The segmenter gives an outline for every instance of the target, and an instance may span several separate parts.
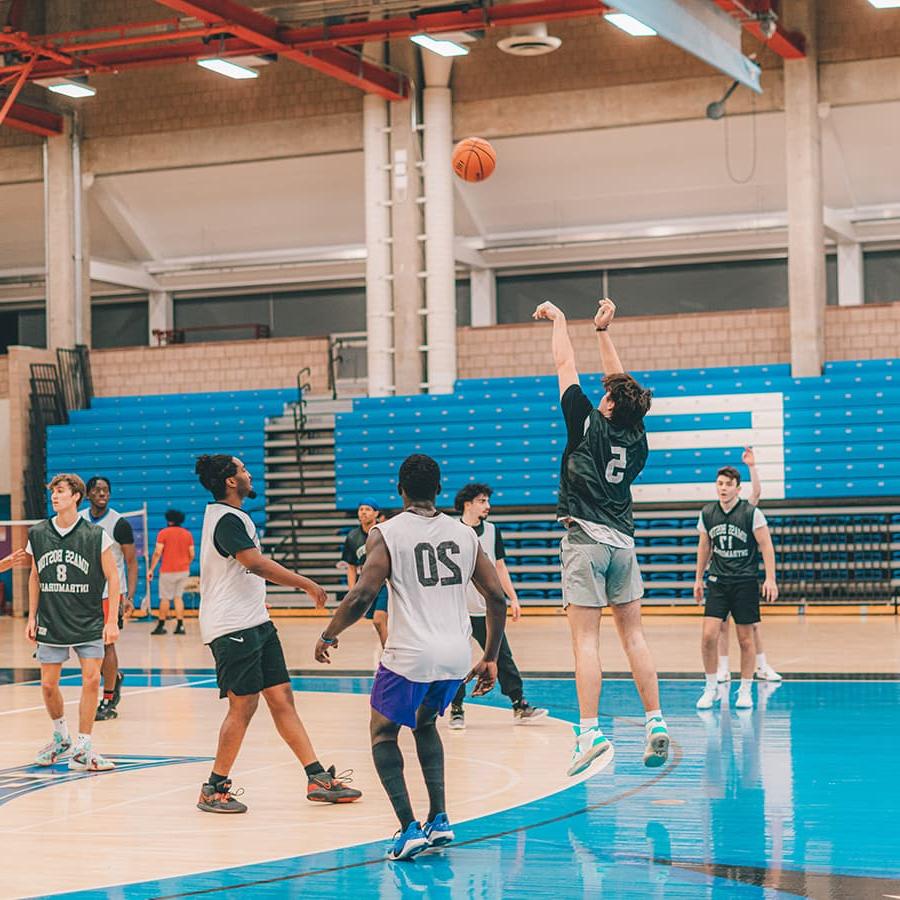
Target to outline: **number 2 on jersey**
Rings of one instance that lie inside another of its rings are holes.
[[[613,457],[608,464],[605,471],[605,477],[607,481],[612,484],[618,484],[623,481],[626,465],[626,448],[617,446],[611,446],[610,449]]]
[[[416,545],[414,552],[416,565],[417,577],[420,584],[425,587],[433,587],[439,583],[443,586],[457,585],[462,584],[462,573],[458,564],[450,557],[450,553],[458,555],[460,551],[459,545],[452,541],[444,541],[435,548],[431,543],[423,542]],[[440,575],[439,563],[448,570],[449,574]]]

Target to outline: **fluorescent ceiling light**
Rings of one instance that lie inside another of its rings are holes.
[[[443,57],[455,57],[468,55],[470,49],[452,41],[435,38],[423,33],[410,36],[410,40],[421,47]]]
[[[605,19],[618,28],[633,36],[656,36],[657,32],[637,19],[630,15],[623,13],[609,13],[604,16]]]
[[[219,57],[197,59],[198,66],[216,73],[236,80],[251,79],[257,78],[259,74],[256,70],[248,67],[237,64],[227,59]]]
[[[67,79],[61,78],[52,80],[54,81],[45,85],[49,91],[71,98],[78,99],[94,96],[97,92],[96,89],[90,86],[83,80]]]
[[[881,9],[900,8],[900,0],[869,0],[870,4],[877,9]]]

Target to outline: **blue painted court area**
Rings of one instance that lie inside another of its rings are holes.
[[[289,859],[67,897],[302,896],[306,897],[455,898],[545,897],[676,898],[881,898],[900,895],[900,836],[896,760],[900,737],[900,681],[820,681],[755,686],[756,709],[738,712],[727,707],[699,715],[694,709],[700,682],[668,681],[663,684],[664,707],[674,741],[672,761],[662,770],[647,770],[640,764],[644,722],[631,681],[609,681],[604,688],[601,723],[616,745],[616,761],[596,777],[544,799],[458,825],[456,844],[408,863],[386,863],[382,842],[304,856],[302,847]],[[569,679],[529,679],[526,694],[562,719],[577,719],[574,683]],[[366,691],[369,678],[295,678],[297,691]],[[150,676],[154,680],[210,685],[202,673]],[[465,733],[446,736],[445,741],[465,740]]]

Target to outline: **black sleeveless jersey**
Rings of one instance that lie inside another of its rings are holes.
[[[723,582],[735,581],[758,578],[760,554],[753,530],[753,521],[756,508],[743,498],[726,514],[718,501],[705,505],[701,513],[702,521],[710,540],[711,548],[710,577]]]
[[[60,535],[50,520],[45,520],[30,528],[29,539],[40,583],[40,596],[36,619],[38,643],[69,646],[102,639],[104,623],[102,600],[106,580],[101,563],[103,530],[79,518],[74,528],[65,535]]]

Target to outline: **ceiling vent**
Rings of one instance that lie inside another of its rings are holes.
[[[559,48],[562,42],[560,38],[548,34],[546,23],[535,23],[533,24],[514,27],[510,35],[498,41],[497,45],[499,49],[506,53],[517,56],[534,56],[547,54]]]

